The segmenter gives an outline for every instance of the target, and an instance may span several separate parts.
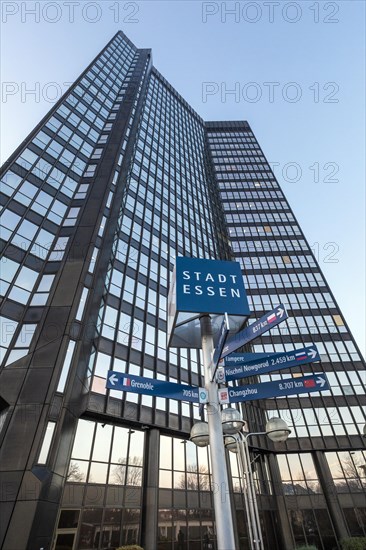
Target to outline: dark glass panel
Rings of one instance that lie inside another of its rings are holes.
[[[366,536],[365,523],[366,515],[361,513],[356,509],[351,508],[343,509],[344,514],[347,524],[349,530],[351,534],[351,536],[355,537]]]
[[[115,548],[119,546],[120,538],[121,525],[122,515],[122,509],[118,508],[116,509],[105,509],[101,546],[103,549]]]
[[[85,509],[82,514],[82,518],[79,536],[78,545],[78,550],[90,550],[97,549],[99,545],[100,535],[101,531],[102,509]]]
[[[58,524],[58,528],[60,529],[69,528],[76,528],[78,525],[80,510],[62,510],[60,516]]]
[[[251,546],[248,537],[246,519],[246,514],[244,510],[236,510],[237,529],[239,541],[239,546],[240,550],[250,550]]]
[[[139,543],[138,536],[139,538],[140,522],[140,509],[135,509],[131,508],[129,509],[125,509],[123,514],[122,533],[122,545],[135,544]]]
[[[57,534],[56,542],[54,550],[73,550],[73,546],[75,537],[75,533],[66,534],[60,533]]]
[[[316,509],[315,512],[320,534],[324,548],[324,550],[332,550],[337,546],[336,542],[336,538],[329,515],[328,511],[325,509]]]

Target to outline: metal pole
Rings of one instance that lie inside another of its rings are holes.
[[[241,486],[244,497],[248,529],[248,536],[250,544],[251,549],[254,550],[253,543],[254,538],[253,534],[252,525],[252,521],[250,516],[249,505],[249,498],[250,498],[248,486],[248,480],[246,474],[246,466],[245,468],[246,461],[243,449],[242,448],[242,442],[238,434],[235,435],[238,455],[238,462],[240,474],[240,478]]]
[[[250,464],[248,463],[248,459],[246,451],[246,442],[241,438],[239,433],[240,448],[241,456],[243,463],[245,475],[245,486],[247,493],[247,505],[248,503],[247,514],[248,523],[250,526],[249,533],[251,537],[251,547],[254,550],[259,550],[258,543],[258,535],[254,509],[253,504],[253,498],[250,481],[250,476],[249,472]]]
[[[263,542],[260,521],[253,475],[251,468],[251,464],[250,457],[249,448],[247,439],[251,433],[247,436],[240,434],[239,436],[243,445],[244,449],[245,458],[247,474],[248,489],[249,493],[250,508],[250,512],[254,529],[253,528],[255,537],[254,542],[254,546],[257,550],[261,550],[263,547]]]
[[[232,518],[230,499],[227,493],[229,488],[226,464],[222,425],[218,397],[218,386],[215,380],[211,382],[211,365],[213,353],[213,342],[211,320],[210,315],[205,315],[200,318],[205,383],[205,387],[208,393],[208,402],[207,409],[210,450],[214,488],[214,499],[215,517],[217,537],[217,546],[218,550],[235,550],[235,541]]]

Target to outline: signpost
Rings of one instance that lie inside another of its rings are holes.
[[[220,409],[219,404],[314,392],[330,388],[327,379],[322,374],[238,387],[232,387],[218,390],[218,385],[228,380],[234,380],[321,360],[315,346],[289,352],[270,354],[230,354],[289,318],[284,305],[280,305],[235,335],[228,338],[229,326],[241,327],[250,314],[248,301],[239,264],[234,262],[177,257],[168,297],[168,323],[167,340],[170,347],[202,348],[205,383],[205,390],[198,388],[110,372],[108,376],[108,388],[203,403],[207,403],[207,414],[213,481],[217,486],[226,487],[228,483]],[[217,490],[213,495],[217,530],[217,546],[219,550],[235,548],[230,499],[223,500]],[[213,325],[220,326],[217,321],[224,315],[224,319],[220,328],[215,349],[213,343]]]
[[[220,328],[218,341],[214,352],[212,364],[212,370],[213,368],[212,377],[212,381],[215,377],[217,367],[221,357],[222,351],[224,347],[230,329],[228,315],[225,313],[221,328]]]
[[[201,388],[142,377],[113,371],[108,371],[106,388],[116,390],[161,397],[196,403],[207,403],[208,396],[205,388]]]
[[[266,314],[243,330],[239,332],[230,338],[223,349],[221,358],[225,358],[225,357],[252,340],[266,332],[288,318],[288,316],[284,305],[280,304],[278,307]]]
[[[278,381],[227,388],[219,390],[219,399],[220,403],[230,403],[247,401],[285,396],[304,393],[309,393],[323,391],[329,389],[328,380],[324,374],[320,373],[315,375],[291,378]]]
[[[224,369],[226,381],[235,380],[290,368],[309,363],[320,361],[320,357],[316,345],[287,352],[268,354],[257,354],[261,356],[256,359],[243,362],[239,356],[237,361],[230,362],[231,355],[224,359]]]

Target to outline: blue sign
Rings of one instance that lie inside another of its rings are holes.
[[[223,314],[227,314],[230,320],[231,330],[241,328],[251,313],[249,307],[239,263],[230,261],[212,260],[184,257],[177,257],[175,267],[171,277],[168,300],[167,347],[188,348],[202,348],[202,342],[200,320],[202,314],[210,314],[213,336],[219,332],[221,326]]]
[[[208,399],[207,390],[203,388],[194,387],[186,385],[142,377],[113,371],[108,371],[106,388],[111,389],[153,396],[156,396],[196,403],[206,403]]]
[[[225,357],[252,340],[266,332],[288,318],[286,310],[282,303],[278,307],[266,314],[243,330],[231,337],[226,344],[221,355],[221,359]]]
[[[231,355],[224,359],[225,368],[224,366],[226,381],[244,378],[289,368],[313,362],[320,361],[320,357],[316,346],[311,346],[287,352],[267,354],[257,354],[262,356],[254,360],[246,361],[239,360],[234,362],[229,361]],[[240,357],[239,353],[235,355]]]
[[[263,352],[261,353],[232,353],[221,360],[223,365],[228,366],[232,366],[240,364],[245,364],[245,363],[261,359],[269,357],[273,353],[269,352]]]
[[[244,386],[226,388],[223,390],[219,390],[219,399],[221,403],[230,403],[247,401],[285,396],[305,393],[309,393],[329,390],[329,386],[328,381],[325,375],[322,373],[316,375],[290,378],[279,381],[255,384]]]
[[[176,257],[176,310],[182,312],[217,313],[225,313],[243,316],[249,316],[250,312],[240,266],[238,262],[201,259],[185,257]]]

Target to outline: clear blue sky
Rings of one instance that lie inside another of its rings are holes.
[[[71,6],[64,2],[7,2],[1,2],[2,18],[1,58],[2,102],[1,158],[3,162],[53,105],[53,100],[73,81],[113,35],[121,28],[137,47],[152,48],[154,64],[205,120],[246,119],[250,123],[269,161],[276,164],[274,170],[309,241],[316,251],[320,265],[361,349],[365,352],[365,132],[364,80],[365,68],[365,3],[361,1],[321,2],[301,0],[297,2],[248,2],[152,1],[120,2],[113,0],[94,2],[80,0]],[[35,95],[28,94],[31,89],[36,89]]]

